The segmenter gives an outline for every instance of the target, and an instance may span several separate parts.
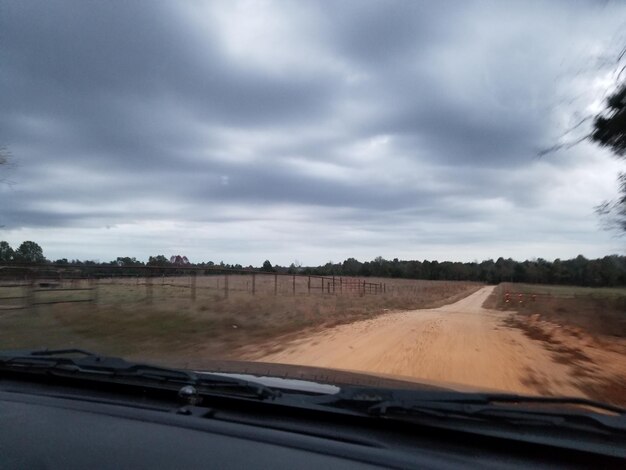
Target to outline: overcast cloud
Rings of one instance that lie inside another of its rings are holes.
[[[0,238],[16,245],[29,238],[41,244],[48,258],[112,259],[116,257],[185,254],[193,261],[220,261],[259,265],[266,257],[275,263],[319,264],[329,260],[387,258],[468,260],[503,257],[549,259],[624,253],[624,240],[600,229],[593,207],[616,194],[616,174],[623,167],[607,153],[587,143],[538,159],[537,151],[558,141],[560,135],[583,114],[597,110],[608,84],[602,62],[626,44],[626,4],[619,2],[298,2],[8,1],[0,1],[0,143],[12,151],[14,166],[0,175],[11,182],[0,186]]]

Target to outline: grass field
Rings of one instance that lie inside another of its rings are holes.
[[[398,279],[333,277],[301,276],[265,274],[249,275],[222,275],[153,277],[125,277],[105,278],[97,280],[79,279],[39,279],[35,282],[34,301],[64,300],[71,301],[95,297],[99,305],[139,303],[179,300],[183,301],[210,302],[218,301],[226,297],[243,293],[256,296],[326,296],[330,295],[365,296],[383,294],[389,294],[387,298],[412,298],[430,295],[430,291],[440,293],[455,292],[461,283],[438,281],[419,281]],[[25,295],[29,282],[22,281],[20,286],[16,286],[19,282],[14,281],[3,283],[14,287],[4,287],[0,281],[0,306],[20,304],[20,299],[3,303],[2,298]]]
[[[626,288],[588,288],[572,286],[554,286],[504,283],[498,286],[485,303],[485,307],[509,311],[511,315],[504,321],[509,327],[518,328],[529,338],[541,342],[546,349],[552,352],[555,361],[568,365],[580,388],[590,397],[598,400],[626,406],[626,377],[623,372],[626,365]],[[506,292],[510,294],[506,303]]]
[[[295,296],[292,277],[285,277],[274,295],[274,276],[256,276],[254,296],[251,292],[252,276],[230,276],[228,280],[228,298],[225,294],[224,277],[208,276],[196,279],[196,300],[191,301],[191,278],[165,278],[153,279],[147,283],[145,279],[101,280],[94,285],[85,280],[59,282],[54,288],[82,288],[95,287],[95,291],[35,292],[35,300],[42,301],[63,294],[68,301],[95,295],[96,301],[92,303],[66,303],[37,306],[29,309],[0,311],[0,349],[74,346],[101,352],[179,365],[186,356],[199,354],[218,359],[231,357],[237,348],[307,329],[315,329],[372,317],[388,310],[429,308],[453,302],[477,290],[481,285],[476,283],[366,279],[373,283],[386,282],[385,292],[377,295],[346,290],[340,295],[336,283],[334,295],[320,289],[308,291],[308,278],[296,278]],[[16,292],[23,288],[3,289],[2,297],[12,289]]]
[[[504,283],[500,286],[506,291],[530,294],[540,294],[549,295],[557,297],[572,297],[583,298],[587,297],[594,298],[607,298],[622,297],[626,296],[626,288],[622,287],[588,287],[560,285],[525,284],[521,283]]]
[[[487,301],[485,307],[515,311],[521,314],[538,316],[544,320],[578,327],[583,329],[590,334],[616,336],[626,338],[626,288],[592,288],[572,286],[561,286],[503,283],[496,287],[492,296]],[[511,293],[510,301],[506,303],[506,292]],[[520,300],[518,293],[524,294]]]

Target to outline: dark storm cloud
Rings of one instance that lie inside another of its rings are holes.
[[[163,5],[134,2],[122,7],[101,2],[69,2],[64,8],[62,3],[41,2],[13,3],[6,5],[3,17],[3,82],[7,85],[1,99],[3,130],[1,137],[10,144],[20,144],[19,139],[32,141],[33,131],[23,124],[30,119],[44,120],[43,126],[57,127],[53,140],[60,140],[64,150],[56,158],[73,159],[107,158],[107,166],[172,162],[170,151],[198,138],[185,129],[191,119],[228,126],[270,126],[314,119],[328,106],[333,92],[329,78],[298,76],[297,71],[289,76],[278,78],[229,62],[217,48],[209,29],[206,38],[195,38],[177,14]],[[184,109],[187,120],[176,114]]]
[[[311,221],[329,233],[340,226],[361,245],[370,247],[393,235],[412,242],[452,244],[501,236],[511,211],[537,211],[538,217],[560,211],[570,221],[574,205],[548,206],[556,174],[582,162],[582,158],[558,159],[543,167],[534,154],[555,136],[554,94],[561,63],[586,47],[619,17],[618,5],[602,9],[592,3],[539,3],[527,8],[486,2],[345,2],[243,3],[108,2],[96,1],[29,2],[7,1],[0,6],[0,143],[9,146],[17,159],[13,186],[1,188],[0,224],[10,231],[97,227],[165,221],[202,224],[241,223],[279,219],[274,230],[299,232],[292,219]],[[465,237],[455,235],[464,223]]]
[[[303,117],[296,110],[305,108],[308,116],[331,97],[331,84],[322,77],[300,76],[297,71],[285,78],[269,77],[255,69],[232,63],[219,49],[210,29],[204,31],[204,38],[192,33],[171,5],[134,2],[121,6],[99,1],[75,2],[10,2],[5,9],[3,27],[6,41],[3,50],[7,72],[16,74],[10,84],[16,87],[18,93],[31,95],[27,103],[19,102],[13,92],[5,104],[8,109],[60,112],[69,115],[89,111],[96,115],[109,102],[131,101],[168,97],[202,115],[226,124],[255,123],[262,118],[268,123]]]

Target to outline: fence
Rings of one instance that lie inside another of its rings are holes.
[[[609,288],[603,287],[597,288],[573,286],[553,285],[538,285],[524,284],[518,285],[510,283],[504,283],[499,286],[498,296],[501,300],[503,304],[511,306],[537,303],[544,304],[552,301],[564,299],[595,299],[626,298],[626,289],[618,288]]]
[[[48,305],[60,303],[74,303],[95,302],[97,299],[97,288],[93,280],[89,280],[90,287],[66,287],[62,284],[32,280],[27,282],[10,284],[4,283],[0,283],[0,292],[5,293],[0,295],[0,310],[15,310],[24,309],[40,305]],[[67,295],[71,296],[76,293],[80,293],[78,298],[71,297],[67,299]],[[82,293],[87,295],[81,297]]]
[[[538,297],[551,297],[550,294],[522,293],[518,292],[512,292],[506,291],[503,295],[503,302],[506,304],[513,304],[515,303],[522,304],[525,302],[536,302]]]
[[[80,302],[97,303],[99,298],[116,296],[120,301],[140,301],[152,303],[160,294],[162,298],[185,298],[193,302],[203,297],[227,298],[234,293],[246,293],[250,295],[378,295],[387,292],[386,283],[377,283],[353,277],[335,276],[322,276],[226,269],[222,268],[171,267],[68,266],[60,265],[39,266],[0,266],[0,310],[17,310],[43,305]]]

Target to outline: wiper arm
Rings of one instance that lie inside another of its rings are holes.
[[[513,424],[540,425],[575,428],[582,430],[592,428],[597,429],[604,429],[608,431],[626,433],[626,417],[622,415],[614,416],[567,409],[563,410],[545,410],[515,406],[485,405],[440,402],[407,404],[395,402],[384,402],[373,406],[367,410],[368,414],[381,417],[406,416],[419,416],[448,419],[453,418],[465,418],[483,421],[502,422]],[[570,404],[563,400],[562,404]]]
[[[626,433],[626,410],[616,406],[583,398],[551,397],[538,397],[509,394],[444,392],[396,390],[365,388],[348,388],[333,397],[321,397],[316,400],[319,405],[328,406],[360,412],[370,416],[388,418],[427,418],[449,420],[457,418],[465,420],[500,422],[514,424],[544,425],[582,429],[604,430],[612,432]],[[602,410],[611,414],[603,414],[591,411],[591,409]]]
[[[412,397],[408,400],[400,400],[408,404],[430,404],[434,406],[442,404],[454,404],[468,406],[490,405],[495,405],[499,407],[504,404],[511,405],[528,405],[532,404],[547,405],[564,405],[581,406],[601,410],[620,415],[626,415],[626,409],[614,405],[579,397],[551,397],[529,396],[510,394],[471,393],[467,394],[454,392],[439,394],[430,392],[425,396]]]
[[[0,351],[0,371],[15,371],[45,374],[68,377],[93,378],[113,382],[139,381],[143,384],[148,383],[155,386],[192,386],[197,388],[199,394],[222,392],[226,394],[245,394],[264,399],[279,396],[279,392],[261,384],[241,379],[207,374],[200,374],[184,370],[131,362],[115,357],[102,356],[79,349]]]

